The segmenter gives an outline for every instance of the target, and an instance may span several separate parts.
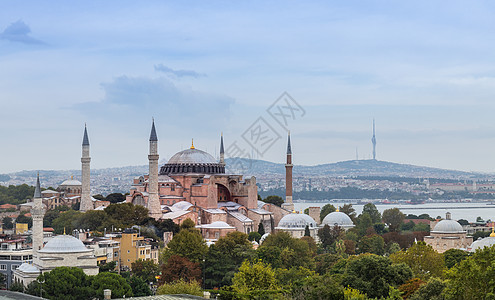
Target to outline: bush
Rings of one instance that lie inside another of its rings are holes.
[[[171,283],[166,283],[161,286],[157,289],[157,295],[176,294],[185,294],[199,296],[203,296],[202,290],[198,282],[193,281],[191,282],[187,282],[183,280],[179,280]]]

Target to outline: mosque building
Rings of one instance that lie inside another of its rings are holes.
[[[14,281],[21,283],[26,286],[37,278],[39,275],[52,270],[57,267],[63,266],[80,268],[88,275],[96,275],[99,271],[97,264],[97,259],[94,253],[94,249],[90,249],[85,246],[81,240],[69,235],[59,235],[52,238],[44,245],[43,240],[43,218],[46,210],[43,205],[40,183],[38,174],[37,182],[33,199],[34,204],[31,212],[33,220],[32,232],[33,255],[33,259],[32,263],[22,263],[13,273]]]
[[[467,236],[467,233],[457,221],[451,219],[451,215],[448,211],[446,214],[446,219],[438,222],[433,228],[430,232],[430,236],[425,236],[424,239],[425,243],[433,247],[433,249],[441,253],[442,253],[450,249],[459,249],[466,250],[473,242],[473,237]]]
[[[157,219],[170,219],[179,224],[188,219],[193,220],[205,238],[215,240],[229,232],[235,230],[246,233],[257,230],[259,222],[263,224],[266,232],[271,232],[283,217],[291,212],[289,210],[273,205],[258,201],[256,177],[245,178],[241,175],[226,174],[225,167],[223,134],[220,141],[220,160],[218,161],[210,154],[195,147],[193,143],[190,148],[179,152],[172,156],[165,165],[158,169],[158,140],[155,125],[153,120],[149,142],[149,174],[135,178],[131,190],[125,201],[138,205],[142,205],[148,208],[151,216]]]

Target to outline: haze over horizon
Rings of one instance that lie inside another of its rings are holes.
[[[446,5],[429,1],[400,2],[374,1],[359,3],[317,1],[306,3],[280,1],[239,3],[217,1],[205,3],[184,1],[179,3],[116,1],[73,3],[57,2],[9,1],[0,6],[0,130],[2,139],[0,173],[28,170],[56,170],[79,169],[84,122],[88,125],[93,169],[147,164],[148,142],[152,117],[155,118],[161,159],[167,159],[176,152],[188,148],[193,137],[196,147],[218,157],[220,133],[224,134],[226,148],[235,142],[255,158],[276,162],[285,161],[286,131],[290,128],[295,165],[314,165],[355,159],[357,150],[360,159],[371,158],[372,119],[376,120],[377,160],[448,169],[482,172],[494,172],[495,128],[493,118],[495,83],[495,41],[491,38],[495,11],[495,3],[488,1],[469,2],[453,1]],[[244,138],[253,132],[247,130],[260,116],[274,131],[273,145],[256,154]],[[267,111],[285,90],[300,106],[301,110],[283,127]]]

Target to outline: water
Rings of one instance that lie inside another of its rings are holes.
[[[411,204],[381,204],[375,203],[375,205],[382,214],[384,210],[396,207],[400,209],[402,213],[418,215],[426,213],[427,214],[434,218],[438,216],[445,218],[446,212],[450,212],[453,220],[464,219],[470,222],[475,222],[477,217],[479,216],[486,220],[495,220],[495,205],[487,205],[487,202],[463,202],[461,203],[429,203],[413,205]],[[298,202],[294,201],[295,210],[299,211],[309,207],[322,207],[327,204],[331,204],[337,207],[349,203],[339,201],[333,202]],[[363,211],[364,204],[352,204],[353,207],[358,215]]]

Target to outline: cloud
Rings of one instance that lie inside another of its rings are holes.
[[[192,78],[206,77],[206,74],[197,72],[192,70],[175,70],[168,67],[162,64],[159,64],[154,66],[155,71],[162,72],[166,74],[170,74],[180,78],[183,77],[194,77]]]
[[[110,82],[100,84],[105,94],[102,100],[98,102],[89,102],[78,104],[72,107],[82,113],[111,121],[121,122],[125,119],[148,118],[154,115],[156,119],[161,118],[168,124],[186,129],[210,128],[218,130],[227,125],[231,115],[231,108],[235,101],[231,98],[226,96],[206,93],[194,90],[188,86],[177,85],[170,80],[162,77],[157,78],[121,76]]]
[[[13,42],[17,42],[27,44],[45,44],[45,43],[30,36],[29,35],[31,31],[30,27],[25,23],[21,20],[19,20],[6,27],[4,31],[0,34],[0,38]]]

